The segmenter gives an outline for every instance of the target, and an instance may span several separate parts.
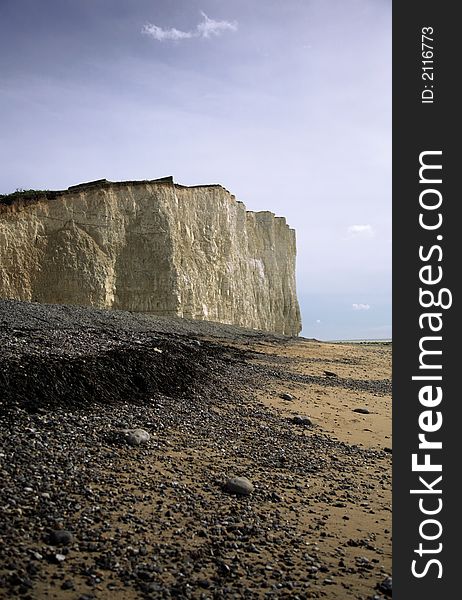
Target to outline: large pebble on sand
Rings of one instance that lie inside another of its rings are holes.
[[[121,433],[123,434],[127,443],[131,445],[136,446],[143,444],[149,441],[151,436],[146,430],[142,429],[124,429]]]
[[[243,495],[245,496],[249,495],[254,491],[254,487],[250,480],[245,477],[232,477],[227,480],[224,487],[227,492],[239,495]]]
[[[71,532],[66,530],[54,530],[50,532],[49,539],[49,543],[56,546],[72,544],[73,540],[73,536]]]
[[[370,413],[369,409],[360,407],[361,408],[357,408],[353,409],[353,412],[363,414],[370,414]]]
[[[294,424],[305,426],[310,426],[313,424],[310,418],[305,416],[300,415],[296,415],[292,420]]]

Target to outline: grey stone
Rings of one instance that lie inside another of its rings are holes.
[[[280,398],[285,400],[290,401],[294,400],[294,396],[288,393],[282,393],[281,395],[280,393]]]
[[[354,411],[352,412],[363,414],[370,414],[370,411],[366,408],[357,408],[352,410]]]
[[[227,492],[239,495],[250,495],[254,491],[254,487],[248,478],[244,477],[232,477],[227,480],[225,484],[225,489]]]
[[[62,554],[59,553],[54,556],[55,560],[57,563],[61,563],[65,561],[66,560],[66,556]]]
[[[70,531],[64,530],[54,530],[50,532],[49,539],[50,544],[55,546],[66,545],[73,543],[73,535]]]
[[[137,446],[145,443],[149,441],[151,436],[147,431],[143,429],[138,428],[136,429],[125,429],[121,431],[124,436],[126,442],[133,446]]]
[[[61,589],[65,590],[69,590],[74,589],[74,582],[71,580],[66,580],[62,583],[61,588]]]
[[[292,422],[295,424],[305,426],[310,426],[313,424],[310,418],[305,416],[298,415],[294,417],[293,416]]]
[[[390,577],[386,577],[381,583],[377,585],[378,590],[387,596],[392,596],[392,578]]]

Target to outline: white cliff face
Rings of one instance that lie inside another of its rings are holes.
[[[0,204],[0,297],[42,302],[86,305],[208,320],[297,336],[301,327],[295,284],[295,232],[287,226],[285,219],[268,212],[251,213],[221,186],[184,187],[167,180],[147,182],[133,182],[82,186],[34,200],[15,199],[9,204]]]

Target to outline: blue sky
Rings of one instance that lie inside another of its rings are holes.
[[[321,339],[382,338],[391,337],[391,0],[130,0],[0,0],[0,194],[20,188],[60,189],[89,179],[150,179],[172,174],[181,184],[221,183],[251,210],[270,210],[285,217],[296,230],[298,250],[297,281],[305,335]]]

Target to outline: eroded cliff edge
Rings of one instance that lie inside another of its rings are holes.
[[[175,184],[171,177],[162,180],[112,183],[105,180],[73,187],[67,190],[0,199],[0,297],[45,303],[76,304],[214,321],[296,336],[302,328],[296,293],[295,272],[296,243],[294,230],[289,228],[284,218],[269,212],[250,212],[226,190],[218,185],[187,187]]]

